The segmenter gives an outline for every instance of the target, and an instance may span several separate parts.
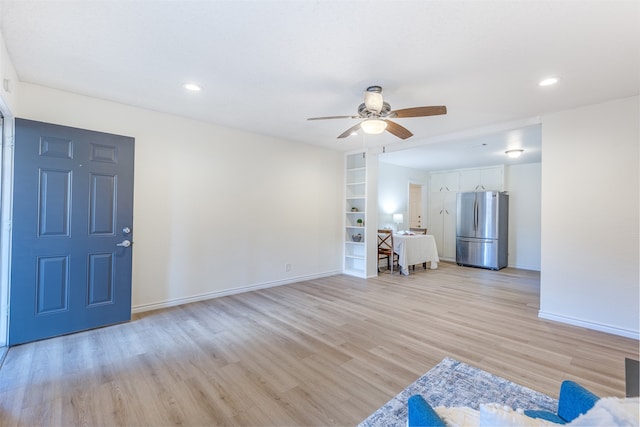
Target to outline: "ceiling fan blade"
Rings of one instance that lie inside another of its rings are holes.
[[[341,134],[337,137],[338,139],[347,137],[356,132],[360,129],[360,123],[358,123],[347,130]]]
[[[332,119],[351,118],[362,118],[359,116],[328,116],[326,117],[319,117],[309,118],[306,120],[319,120]]]
[[[416,107],[403,109],[392,111],[389,113],[388,117],[400,118],[417,117],[430,116],[439,115],[443,115],[447,113],[447,110],[446,106],[426,106],[422,107]]]
[[[386,120],[387,125],[386,130],[397,137],[404,140],[414,135],[409,131],[409,130],[402,126],[390,120]]]

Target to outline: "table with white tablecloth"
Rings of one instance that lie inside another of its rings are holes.
[[[435,239],[432,235],[421,235],[393,234],[394,248],[394,252],[398,254],[401,274],[409,275],[409,267],[413,265],[422,264],[428,262],[430,263],[430,269],[437,269],[439,260]]]

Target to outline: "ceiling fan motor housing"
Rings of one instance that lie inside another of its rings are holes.
[[[364,94],[364,103],[369,111],[378,115],[380,114],[383,107],[384,103],[382,95],[382,88],[379,86],[371,86],[367,88]]]
[[[382,107],[379,113],[372,111],[367,107],[365,103],[360,104],[358,108],[358,113],[360,117],[364,118],[368,118],[384,116],[388,115],[391,110],[390,104],[384,101]]]

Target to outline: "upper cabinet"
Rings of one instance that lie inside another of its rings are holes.
[[[459,170],[459,175],[459,191],[463,192],[476,191],[504,191],[504,166],[495,166],[493,167],[479,168]]]
[[[460,174],[456,171],[451,171],[447,172],[434,172],[430,174],[430,192],[455,192],[459,190],[459,184]]]

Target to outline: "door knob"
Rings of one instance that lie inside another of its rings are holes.
[[[132,242],[128,240],[124,240],[120,243],[116,244],[116,246],[123,247],[125,247],[126,248],[131,246],[132,244]]]

